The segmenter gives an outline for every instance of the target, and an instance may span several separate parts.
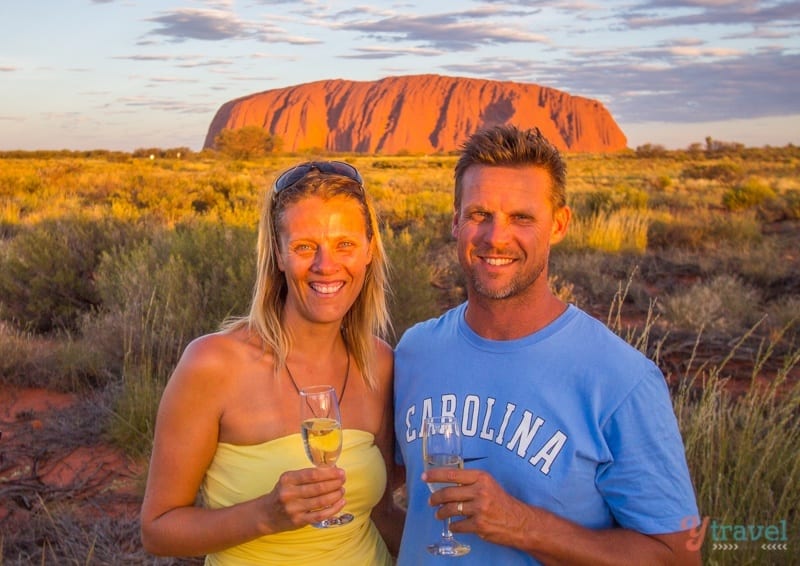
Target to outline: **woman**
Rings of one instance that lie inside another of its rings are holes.
[[[257,279],[249,316],[228,322],[220,332],[195,339],[186,349],[166,387],[159,408],[147,486],[141,513],[143,546],[157,555],[207,555],[205,564],[392,564],[387,545],[396,551],[403,520],[394,516],[386,470],[393,468],[391,399],[393,354],[390,347],[375,335],[385,334],[390,324],[385,300],[386,260],[374,211],[357,170],[344,162],[303,162],[279,176],[266,200],[259,227]],[[336,467],[314,468],[306,458],[300,434],[299,388],[319,384],[333,385],[341,402],[343,451]],[[309,524],[344,513],[354,514],[354,521],[336,528],[318,529]],[[202,505],[194,505],[199,490]]]

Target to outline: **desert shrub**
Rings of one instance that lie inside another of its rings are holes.
[[[755,178],[749,178],[748,180],[729,189],[723,194],[722,203],[726,208],[732,211],[738,211],[754,207],[759,205],[770,199],[774,199],[777,196],[775,192],[766,182],[761,179]]]
[[[731,183],[740,179],[743,174],[743,167],[738,163],[727,161],[711,164],[692,164],[683,169],[680,175],[682,179],[704,179],[716,181],[723,183]]]
[[[767,315],[766,324],[771,333],[774,334],[785,330],[787,339],[796,341],[800,334],[800,296],[795,295],[781,297],[766,306],[766,313]]]
[[[603,213],[609,213],[624,209],[646,210],[648,203],[649,197],[646,191],[628,186],[623,185],[612,188],[601,188],[588,192],[576,193],[570,197],[570,206],[575,209],[577,214],[583,216],[591,216]]]
[[[800,219],[800,190],[794,189],[789,189],[782,195],[782,199],[784,202],[788,218],[796,220]]]
[[[188,192],[191,197],[191,207],[196,213],[203,215],[215,212],[226,220],[238,214],[244,215],[246,219],[243,224],[256,226],[258,221],[255,212],[258,208],[258,195],[260,191],[256,184],[265,182],[264,180],[245,175],[232,175],[219,171],[213,171],[199,179]]]
[[[47,332],[56,329],[76,330],[80,316],[100,305],[100,298],[95,285],[96,272],[103,250],[123,244],[137,229],[109,219],[94,220],[86,218],[72,217],[53,221],[45,221],[19,233],[0,251],[0,306],[4,320],[13,320],[20,327],[37,332]]]
[[[404,168],[403,164],[396,160],[379,159],[372,162],[372,167],[378,169],[387,169]]]
[[[282,146],[282,141],[276,136],[271,135],[268,131],[259,126],[251,125],[234,130],[224,129],[214,138],[214,144],[217,150],[224,154],[237,159],[246,159],[263,156],[274,151],[279,151]]]
[[[789,188],[779,193],[777,189],[771,194],[767,194],[765,198],[756,204],[758,216],[763,222],[777,222],[787,220],[796,220],[800,219],[800,189]]]
[[[227,316],[245,314],[250,301],[255,272],[255,235],[252,230],[196,220],[172,230],[162,230],[132,249],[112,251],[105,254],[98,271],[98,288],[103,299],[103,309],[86,321],[83,331],[86,340],[93,340],[95,349],[102,350],[106,359],[113,360],[121,377],[117,385],[109,434],[112,440],[131,454],[144,455],[149,450],[158,403],[165,384],[185,345],[195,337],[216,330]]]
[[[550,278],[551,287],[557,289],[559,293],[568,296],[570,301],[584,308],[594,311],[601,305],[611,305],[619,291],[619,281],[631,279],[631,275],[637,268],[638,257],[621,254],[610,255],[596,251],[587,250],[576,252],[564,252],[558,244],[551,253]],[[640,281],[634,277],[627,289],[626,300],[639,304],[647,305],[648,300]]]
[[[648,229],[648,242],[651,249],[669,249],[680,248],[694,250],[702,248],[708,238],[707,227],[706,223],[692,217],[683,217],[674,218],[661,216],[653,219]]]
[[[0,322],[0,383],[11,385],[41,387],[45,386],[48,380],[41,380],[34,368],[39,362],[39,356],[48,352],[42,339]]]
[[[397,233],[388,230],[385,236],[385,244],[391,268],[390,282],[391,282],[390,308],[396,340],[400,338],[406,329],[415,323],[440,314],[440,309],[438,304],[439,292],[432,286],[435,275],[434,270],[426,259],[426,251],[429,244],[428,240],[418,235],[412,236],[408,230]]]
[[[122,371],[122,379],[112,386],[112,407],[106,428],[106,434],[110,441],[133,457],[145,457],[150,453],[158,407],[165,386],[187,339],[180,328],[163,327],[163,316],[154,309],[147,312],[140,313],[141,317],[135,324],[124,329],[125,354]]]
[[[727,244],[734,244],[741,245],[758,243],[762,240],[761,225],[755,214],[749,213],[730,215],[711,215],[707,225],[707,233],[708,237],[706,248],[723,246]]]
[[[661,157],[665,156],[667,152],[666,148],[662,145],[658,144],[647,143],[636,147],[635,152],[636,156],[642,158],[648,158]]]
[[[674,185],[674,181],[672,177],[668,175],[660,175],[655,178],[650,180],[650,186],[655,189],[660,191],[664,191],[668,189]]]
[[[714,248],[713,254],[702,254],[697,258],[697,262],[706,274],[724,273],[736,275],[751,285],[761,289],[764,300],[769,300],[771,296],[780,295],[791,289],[789,281],[798,280],[797,266],[785,260],[785,252],[782,246],[772,240],[763,240],[754,242],[722,242]]]
[[[228,315],[245,313],[251,296],[255,273],[255,234],[251,229],[231,227],[209,222],[195,221],[170,230],[156,231],[151,238],[130,249],[117,249],[104,253],[97,274],[97,287],[104,306],[82,326],[84,334],[93,337],[98,348],[102,348],[107,356],[120,364],[126,352],[144,353],[145,358],[155,354],[165,341],[177,336],[183,341],[216,329]],[[134,333],[126,338],[126,334],[140,327],[145,319],[152,328],[148,333]]]
[[[82,392],[105,385],[112,376],[100,352],[80,338],[65,334],[43,336],[24,331],[0,322],[0,383],[17,387],[37,387],[60,392]]]
[[[664,298],[661,305],[665,318],[673,325],[683,330],[719,334],[738,332],[757,321],[760,315],[758,310],[761,297],[757,290],[745,284],[738,277],[727,275],[720,275],[707,282],[696,283],[684,291],[678,291]]]
[[[742,245],[758,243],[762,238],[760,223],[754,214],[713,214],[708,211],[698,211],[690,215],[673,216],[662,214],[654,217],[648,227],[647,238],[650,249],[668,249],[681,248],[689,250],[716,249],[731,244]]]

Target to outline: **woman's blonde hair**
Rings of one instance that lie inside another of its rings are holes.
[[[264,197],[259,225],[257,248],[257,276],[248,316],[228,320],[223,326],[224,330],[247,328],[261,338],[265,349],[272,351],[276,357],[275,372],[284,366],[291,347],[291,337],[281,323],[287,292],[287,285],[284,273],[278,267],[278,236],[283,216],[288,206],[310,196],[319,197],[326,200],[338,196],[344,196],[357,202],[364,216],[368,240],[372,248],[372,259],[367,268],[363,287],[342,321],[342,334],[348,349],[369,386],[374,387],[376,383],[373,364],[375,357],[375,336],[385,338],[392,328],[387,304],[388,284],[388,262],[380,234],[375,209],[362,184],[349,177],[312,170],[297,182],[277,192],[272,188]]]

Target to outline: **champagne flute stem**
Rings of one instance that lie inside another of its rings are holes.
[[[452,532],[450,530],[450,517],[443,520],[444,527],[441,535],[443,540],[451,541],[453,538]]]

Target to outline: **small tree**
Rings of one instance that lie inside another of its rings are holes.
[[[215,138],[215,146],[219,151],[232,157],[244,159],[263,156],[270,152],[277,151],[281,148],[280,139],[258,126],[252,125],[233,130],[224,128]]]

